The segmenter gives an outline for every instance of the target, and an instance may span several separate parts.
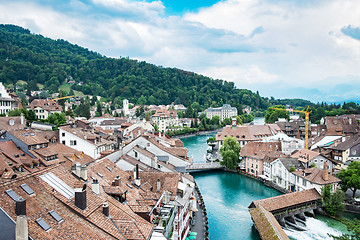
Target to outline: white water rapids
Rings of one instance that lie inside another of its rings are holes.
[[[307,217],[306,220],[306,225],[305,227],[306,231],[299,231],[288,228],[284,229],[285,233],[289,236],[290,239],[299,240],[331,240],[334,239],[327,234],[330,234],[336,236],[338,236],[342,234],[339,230],[329,227],[326,223],[317,219],[311,217]]]

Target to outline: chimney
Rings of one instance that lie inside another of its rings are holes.
[[[139,175],[139,169],[138,164],[136,164],[135,173],[135,180],[134,181],[135,185],[140,186],[141,183]]]
[[[26,215],[26,200],[20,197],[18,200],[16,200],[15,212],[17,216]]]
[[[103,214],[108,217],[109,217],[109,206],[107,202],[106,202],[104,203],[103,204]]]
[[[23,113],[21,113],[20,118],[21,125],[25,124],[24,123],[24,117]]]
[[[78,177],[80,177],[81,171],[81,164],[78,162],[76,162],[75,165],[75,175]]]
[[[99,183],[97,179],[94,179],[92,185],[92,191],[98,195],[100,194],[100,190]]]
[[[324,163],[323,173],[322,176],[324,181],[328,181],[329,180],[329,176],[328,169],[327,160],[325,160]]]
[[[16,205],[15,212],[17,216],[15,232],[15,239],[18,240],[28,240],[28,224],[26,214],[26,200],[20,197],[16,202]]]
[[[116,176],[116,177],[112,183],[113,186],[120,186],[121,184],[121,178],[118,176]]]
[[[161,188],[161,184],[160,179],[157,179],[157,192],[160,192]]]
[[[87,179],[87,167],[88,166],[84,165],[80,167],[80,177],[84,180],[86,181]]]
[[[86,184],[84,184],[82,188],[75,188],[75,205],[82,210],[85,210],[87,206],[86,199]]]

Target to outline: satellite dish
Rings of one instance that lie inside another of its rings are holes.
[[[9,125],[12,126],[16,123],[15,122],[12,118],[10,121],[9,119]]]

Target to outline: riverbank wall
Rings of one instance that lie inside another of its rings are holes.
[[[287,194],[285,193],[290,193],[290,191],[286,189],[282,188],[281,187],[277,185],[272,182],[265,180],[258,176],[255,176],[254,174],[246,172],[242,170],[233,170],[224,168],[223,171],[235,173],[240,174],[258,181],[262,182],[265,186],[270,187],[282,193]]]
[[[199,207],[198,211],[201,211],[202,219],[201,219],[203,224],[203,228],[204,229],[199,229],[197,239],[200,239],[209,240],[209,225],[205,203],[202,196],[199,188],[195,181],[195,186],[196,196],[198,197],[197,202],[198,207]],[[199,224],[199,220],[197,220],[197,224]],[[202,231],[203,230],[203,232],[199,232]],[[200,225],[202,225],[201,223]]]

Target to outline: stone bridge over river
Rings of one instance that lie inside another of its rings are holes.
[[[190,172],[203,171],[212,170],[223,169],[224,167],[218,162],[208,162],[204,163],[194,163],[185,168],[187,172]]]

